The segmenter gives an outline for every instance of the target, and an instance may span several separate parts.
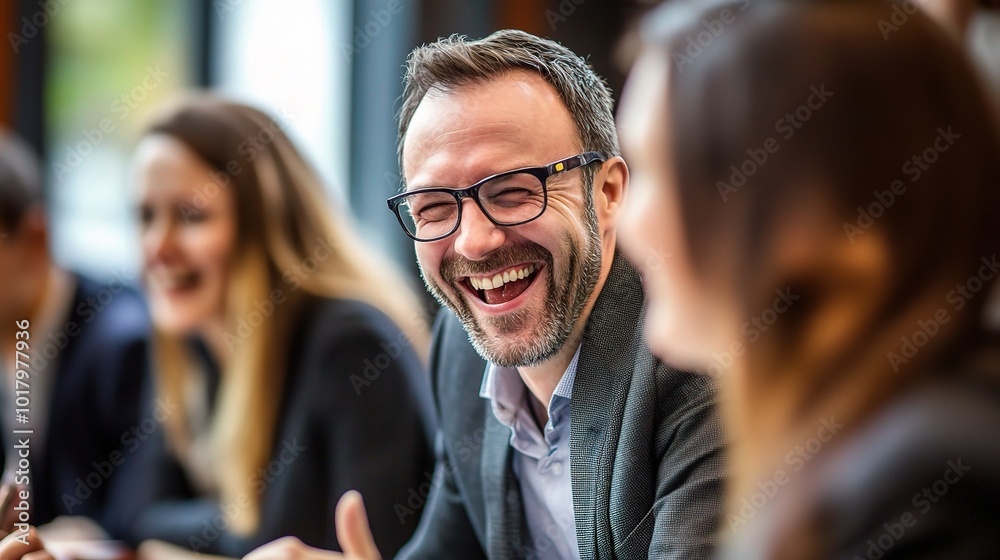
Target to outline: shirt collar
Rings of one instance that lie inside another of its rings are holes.
[[[573,357],[569,365],[561,378],[554,391],[554,395],[571,401],[573,387],[579,359],[581,345],[577,347]]]
[[[524,393],[527,389],[516,368],[507,368],[488,362],[478,396],[491,400],[493,404],[494,411],[499,419],[505,423],[510,424],[507,420],[511,420],[518,409],[522,407],[524,402]],[[553,393],[553,402],[549,403],[549,415],[552,416],[552,409],[557,397],[570,401],[579,359],[581,345],[577,347],[572,360],[562,376]]]

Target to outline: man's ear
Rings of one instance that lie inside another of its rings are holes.
[[[605,162],[594,178],[594,199],[595,211],[599,221],[607,227],[613,227],[617,222],[617,217],[622,207],[628,188],[629,172],[626,164],[622,157],[616,156]]]

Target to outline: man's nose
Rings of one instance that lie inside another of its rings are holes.
[[[460,225],[455,235],[454,245],[455,251],[470,260],[480,260],[502,246],[507,238],[504,228],[496,225],[488,218],[474,200],[464,198]]]

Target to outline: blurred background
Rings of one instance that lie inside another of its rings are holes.
[[[375,245],[415,272],[412,247],[385,206],[385,199],[399,189],[395,124],[405,55],[415,46],[455,32],[478,38],[500,28],[518,28],[558,40],[589,59],[618,96],[625,76],[614,57],[624,30],[656,1],[566,0],[6,0],[0,4],[0,26],[7,43],[0,52],[0,123],[28,139],[43,157],[54,256],[60,264],[103,280],[118,274],[135,275],[139,264],[133,190],[129,184],[129,162],[135,142],[150,116],[165,103],[192,88],[206,88],[257,105],[270,113],[301,147],[325,181],[331,201],[349,206],[364,234]]]

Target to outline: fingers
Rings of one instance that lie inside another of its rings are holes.
[[[136,553],[137,560],[170,560],[172,551],[169,544],[161,541],[150,539],[142,542],[139,546]]]
[[[28,553],[21,557],[21,560],[55,560],[55,557],[46,550],[42,549],[37,551]]]
[[[0,539],[13,531],[16,520],[16,513],[13,509],[17,492],[16,486],[11,483],[7,483],[0,486]]]
[[[142,542],[138,548],[136,555],[136,560],[234,560],[230,558],[211,554],[195,552],[168,542],[150,539]]]
[[[19,531],[15,531],[5,537],[0,543],[0,560],[19,560],[31,553],[44,550],[44,545],[33,526],[27,533]]]
[[[297,537],[284,537],[262,546],[249,553],[242,560],[341,560],[345,558],[341,553],[311,547],[301,542]]]
[[[365,560],[380,560],[381,556],[374,542],[361,495],[356,490],[345,493],[338,503],[336,510],[336,527],[338,540],[346,556]]]

